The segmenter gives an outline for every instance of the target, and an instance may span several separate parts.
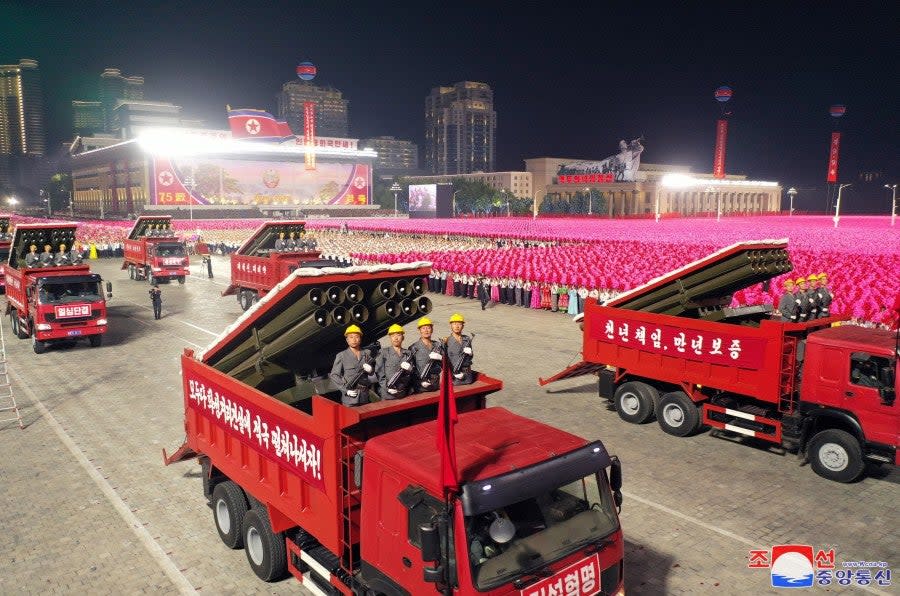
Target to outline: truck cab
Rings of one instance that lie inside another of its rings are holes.
[[[459,497],[446,507],[439,480],[439,455],[433,449],[436,423],[425,423],[376,437],[365,445],[361,541],[362,577],[379,592],[421,594],[431,592],[435,583],[463,594],[541,594],[545,593],[616,594],[623,588],[623,541],[617,514],[621,474],[617,459],[610,457],[600,441],[591,442],[500,408],[489,408],[461,415],[456,430],[458,466],[464,478]]]
[[[14,334],[21,339],[32,338],[34,350],[38,355],[45,351],[50,343],[86,339],[92,347],[101,346],[103,334],[107,331],[107,312],[101,275],[91,273],[89,266],[78,263],[53,264],[41,266],[36,262],[30,266],[27,256],[31,246],[72,246],[75,242],[76,223],[63,224],[22,224],[17,227],[4,273],[7,289],[6,313],[9,317]],[[111,296],[111,287],[107,283],[107,296]]]
[[[125,259],[121,268],[128,270],[130,279],[139,280],[148,280],[151,284],[161,281],[177,280],[179,284],[184,284],[189,271],[189,258],[185,244],[176,236],[172,227],[171,216],[141,216],[137,218],[125,242]]]
[[[839,467],[852,458],[857,447],[847,441],[847,434],[861,445],[869,458],[888,463],[900,464],[900,405],[896,398],[898,389],[897,370],[897,336],[894,332],[848,325],[843,325],[810,333],[807,338],[800,389],[800,404],[810,416],[813,434],[817,427],[830,429],[828,440],[821,439],[809,448],[823,450],[823,457],[810,458],[815,465],[830,465]]]

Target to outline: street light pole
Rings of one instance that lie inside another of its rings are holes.
[[[792,187],[788,189],[787,193],[789,197],[790,201],[789,206],[789,216],[792,216],[793,210],[793,204],[795,196],[798,194],[797,190]]]
[[[837,228],[839,223],[839,214],[841,198],[841,195],[843,188],[848,187],[852,185],[851,183],[848,183],[839,185],[839,188],[836,203],[834,221],[834,227]]]
[[[394,182],[389,190],[393,192],[394,198],[394,218],[398,217],[398,194],[402,189],[398,183]]]
[[[660,220],[660,200],[661,184],[661,180],[658,180],[656,185],[655,194],[655,220],[658,224]]]
[[[896,183],[891,185],[885,184],[884,187],[892,190],[892,207],[891,222],[891,226],[895,226],[896,214],[896,208],[897,198],[896,191],[898,186]]]
[[[455,218],[457,214],[456,207],[456,197],[459,192],[461,192],[461,190],[457,190],[452,193],[452,205],[453,217]]]
[[[585,188],[585,190],[588,194],[589,200],[589,208],[588,215],[592,215],[592,189],[588,188]]]

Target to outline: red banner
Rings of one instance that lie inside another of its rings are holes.
[[[601,593],[601,572],[599,555],[595,554],[563,569],[549,578],[540,581],[520,591],[519,596],[548,596],[552,595],[585,596]]]
[[[661,325],[645,324],[639,321],[618,319],[602,316],[594,317],[590,331],[592,339],[628,348],[692,360],[756,370],[762,367],[766,340],[758,338],[719,333],[704,335],[695,331],[686,332],[683,328]]]
[[[727,120],[723,119],[718,119],[716,129],[716,142],[714,156],[713,174],[715,179],[725,179],[725,159],[727,136]]]
[[[187,382],[189,404],[202,416],[255,451],[270,460],[286,467],[317,489],[324,490],[322,454],[324,440],[292,424],[275,414],[234,395],[207,379],[189,378]]]
[[[58,319],[75,318],[89,316],[91,315],[91,308],[89,304],[81,304],[77,305],[55,306],[55,316],[58,321]]]
[[[315,139],[315,102],[304,102],[304,143],[307,149],[305,160],[306,170],[315,170],[315,153],[313,148]]]
[[[841,132],[833,132],[831,138],[827,178],[827,182],[832,183],[836,183],[838,179],[838,167],[840,141]]]

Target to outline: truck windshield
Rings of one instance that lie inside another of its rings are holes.
[[[56,283],[45,283],[40,287],[39,300],[40,304],[62,304],[78,302],[93,302],[102,300],[100,286],[99,282],[93,281],[86,281],[84,282]]]
[[[185,256],[185,249],[183,245],[179,243],[161,243],[156,246],[155,251],[156,256],[161,257],[181,257]]]
[[[488,590],[524,573],[539,569],[587,545],[601,541],[618,528],[618,522],[605,474],[599,473],[580,478],[536,497],[512,503],[492,511],[466,517],[466,531],[471,564],[476,585],[479,590]]]
[[[0,248],[0,265],[4,265],[8,263],[10,253],[10,249],[8,247]]]

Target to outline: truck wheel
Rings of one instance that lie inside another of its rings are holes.
[[[865,468],[861,447],[855,437],[846,431],[835,429],[826,429],[813,436],[808,445],[807,451],[812,469],[819,475],[825,478],[839,482],[846,483],[854,481],[861,475]]]
[[[248,510],[247,501],[241,488],[232,481],[225,481],[216,485],[213,491],[212,503],[214,518],[219,535],[225,545],[232,549],[240,549],[243,545],[242,523]]]
[[[271,582],[282,578],[287,572],[287,562],[285,541],[283,536],[272,531],[268,515],[264,508],[249,510],[244,517],[242,531],[247,559],[255,574],[264,581]]]
[[[33,341],[33,349],[36,354],[45,354],[47,347],[47,343],[43,341],[40,341],[35,338]]]
[[[129,278],[132,280],[135,280],[136,274],[135,275],[135,270],[133,265],[128,265]]]
[[[249,291],[242,290],[239,295],[239,303],[242,310],[245,311],[249,309],[251,302],[250,294]]]
[[[96,334],[88,337],[89,342],[91,347],[98,347],[102,345],[102,335]]]
[[[652,417],[654,410],[654,403],[653,388],[644,383],[636,382],[625,382],[615,390],[614,399],[615,407],[618,414],[625,421],[636,424],[643,424]]]
[[[21,327],[17,311],[13,309],[10,314],[11,324],[12,330],[16,337],[20,339],[26,339],[28,336]]]
[[[665,394],[661,397],[657,411],[657,420],[662,430],[667,433],[676,436],[683,437],[691,435],[698,429],[700,422],[699,410],[692,400],[682,391],[676,391]]]
[[[186,281],[186,280],[185,276],[179,276],[178,278],[178,282],[180,285],[184,285]]]

